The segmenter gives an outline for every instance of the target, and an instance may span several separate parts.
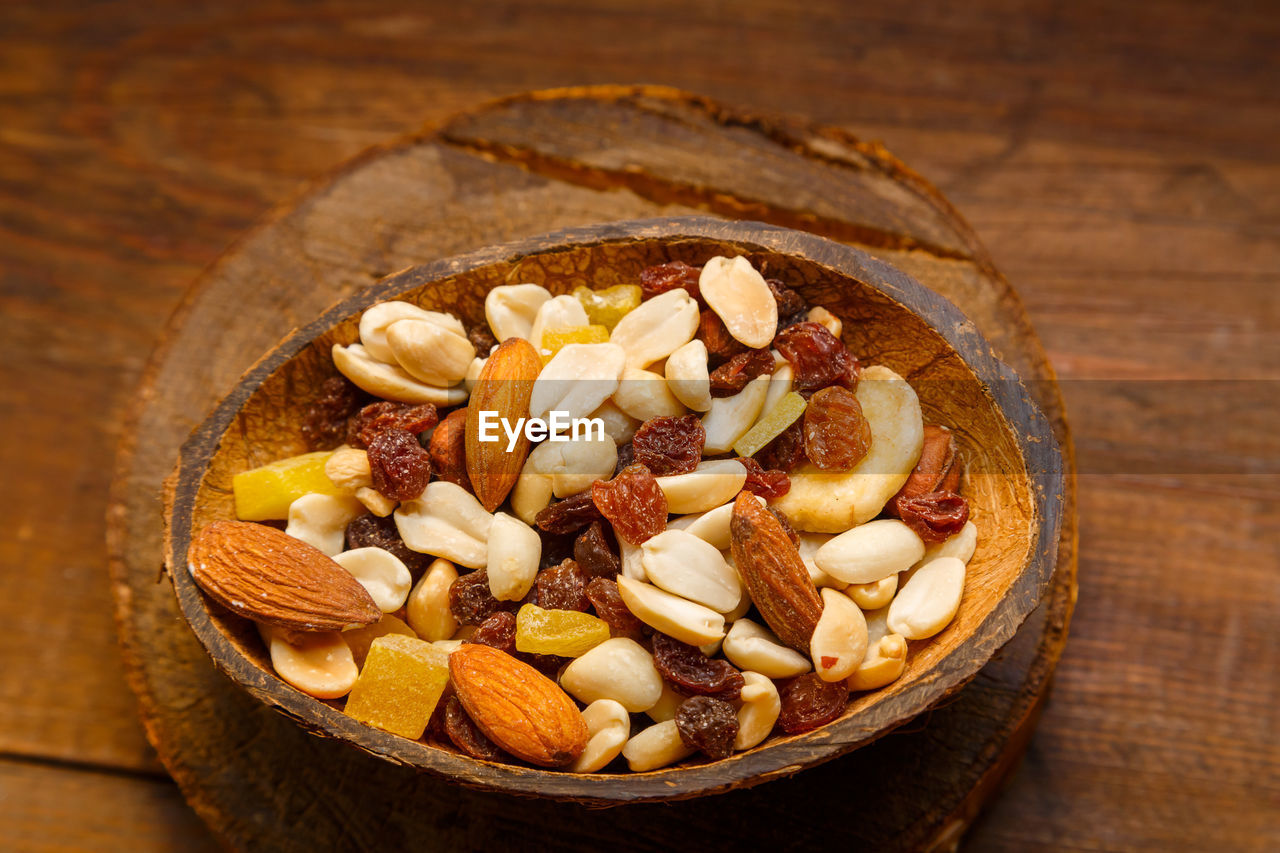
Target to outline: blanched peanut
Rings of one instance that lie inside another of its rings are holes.
[[[955,557],[940,557],[929,562],[915,572],[889,606],[887,620],[888,629],[909,639],[922,639],[936,635],[950,623],[958,609],[962,598],[965,575],[965,564]]]
[[[475,350],[465,334],[445,329],[433,323],[421,320],[406,319],[394,322],[387,328],[386,339],[396,362],[414,378],[431,385],[448,386],[455,384],[463,379],[476,355]]]
[[[432,561],[428,569],[411,592],[407,601],[407,620],[411,628],[424,640],[437,641],[451,639],[458,628],[458,624],[450,609],[448,597],[449,589],[459,576],[452,563],[442,558]]]
[[[371,487],[361,487],[356,489],[355,496],[371,513],[379,517],[387,517],[397,508],[398,502],[387,497]]]
[[[941,557],[954,557],[967,565],[976,550],[977,536],[977,528],[971,519],[960,531],[942,542],[927,545],[923,556],[912,567],[912,572],[932,560]],[[904,584],[911,574],[910,572],[901,579]]]
[[[752,427],[761,414],[770,386],[770,376],[763,375],[752,380],[736,395],[714,399],[707,415],[702,420],[705,431],[704,455],[724,454]]]
[[[418,381],[398,365],[385,363],[374,359],[360,343],[347,346],[335,344],[332,349],[332,357],[335,367],[359,388],[383,399],[415,404],[428,403],[438,406],[455,406],[466,401],[469,392],[462,386],[443,388]]]
[[[762,275],[756,271],[745,257],[739,256],[732,259],[724,257],[714,257],[705,264],[699,277],[699,288],[705,302],[719,316],[731,336],[748,347],[760,348],[770,344],[776,332],[778,320],[777,303]]]
[[[429,482],[419,499],[403,502],[394,515],[397,529],[406,546],[412,550],[444,558],[471,568],[483,568],[487,561],[487,539],[492,517],[472,494],[456,484],[446,481]]]
[[[727,624],[731,624],[746,615],[753,605],[749,592],[734,559],[730,550],[722,551],[723,558],[732,571],[740,589],[740,599],[738,605],[731,610],[721,612]]]
[[[800,532],[799,536],[800,540],[798,550],[811,579],[818,588],[828,587],[838,589],[842,589],[847,585],[843,582],[837,580],[818,568],[815,561],[816,552],[833,537],[829,534]]]
[[[402,320],[411,319],[432,324],[445,331],[454,333],[466,340],[466,331],[461,322],[451,314],[428,311],[408,302],[400,301],[389,301],[373,305],[362,312],[359,323],[359,332],[361,343],[372,358],[385,363],[395,365],[397,361],[387,340],[387,332],[390,326]]]
[[[503,285],[493,288],[486,296],[484,308],[487,322],[495,339],[500,343],[510,337],[519,337],[530,341],[533,322],[540,307],[552,298],[552,294],[542,286],[535,284],[518,284],[514,285]]]
[[[343,445],[333,451],[325,462],[325,474],[336,487],[354,494],[357,489],[372,486],[371,471],[366,450]]]
[[[879,519],[854,528],[831,539],[816,552],[815,561],[817,567],[838,580],[856,584],[872,583],[910,568],[925,552],[924,543],[907,525],[896,519]]]
[[[723,649],[725,655],[738,669],[754,671],[770,678],[789,678],[808,672],[811,668],[810,661],[805,656],[781,643],[776,636],[765,627],[749,619],[739,618],[732,625],[724,640]]]
[[[553,485],[550,475],[540,474],[533,470],[530,459],[526,459],[520,475],[510,496],[511,509],[519,519],[529,525],[534,525],[537,513],[549,505],[553,496]]]
[[[354,685],[359,673],[351,650],[338,632],[288,632],[273,626],[259,625],[259,631],[268,647],[273,667],[282,680],[304,693],[320,699],[335,699],[346,695]]]
[[[734,610],[741,601],[741,584],[736,572],[727,565],[720,551],[712,545],[685,531],[667,530],[650,538],[641,545],[642,561],[648,580],[659,588],[722,613]]]
[[[626,358],[625,350],[611,343],[596,344],[570,344],[562,347],[542,369],[534,383],[529,406],[531,417],[544,418],[552,411],[564,412],[568,418],[581,418],[600,407],[617,389]]]
[[[618,445],[630,442],[641,422],[624,412],[611,400],[607,400],[588,416],[603,421],[606,434]]]
[[[602,769],[621,753],[630,733],[630,720],[627,710],[621,704],[609,699],[603,699],[590,703],[581,713],[588,730],[589,738],[585,749],[571,767],[575,773],[593,773]]]
[[[724,636],[724,618],[720,613],[662,590],[650,584],[637,581],[621,575],[617,578],[619,592],[628,609],[639,619],[654,628],[683,642],[699,646],[718,640]]]
[[[879,581],[865,584],[851,584],[844,589],[844,593],[850,597],[862,610],[874,610],[885,607],[891,602],[898,588],[899,575],[895,573]]]
[[[611,333],[610,342],[626,350],[626,367],[644,368],[670,355],[693,339],[699,323],[699,305],[680,287],[649,299],[621,318]]]
[[[655,478],[667,499],[668,513],[683,514],[704,512],[723,505],[734,498],[745,483],[747,474],[745,466],[733,458],[700,462],[694,472]]]
[[[553,297],[539,306],[530,330],[528,339],[543,357],[550,354],[548,350],[544,350],[542,340],[545,332],[555,330],[588,325],[589,321],[581,302],[573,296],[563,295]]]
[[[640,546],[631,544],[621,537],[616,537],[620,552],[621,572],[623,576],[639,581],[647,581],[647,576],[643,564],[643,553]]]
[[[657,703],[645,713],[655,722],[661,722],[674,719],[678,709],[686,697],[680,695],[664,680],[662,694]]]
[[[670,387],[671,392],[682,404],[695,411],[708,411],[712,404],[709,381],[708,353],[704,342],[695,338],[676,350],[666,359],[664,373]]]
[[[550,476],[553,494],[560,499],[587,490],[595,480],[608,479],[616,467],[618,453],[616,443],[607,435],[600,435],[598,430],[588,430],[584,436],[565,441],[548,440],[536,446],[528,457],[527,466],[532,473]]]
[[[458,639],[447,639],[443,640],[432,641],[432,645],[447,654],[451,653],[461,647],[465,641]]]
[[[654,665],[651,653],[630,638],[612,638],[596,646],[570,663],[561,674],[560,683],[564,690],[581,702],[590,703],[602,699],[610,699],[620,703],[628,712],[645,712],[659,701],[663,691],[663,680]]]
[[[642,422],[658,416],[676,417],[686,413],[685,406],[674,396],[667,382],[662,375],[638,368],[626,368],[623,373],[618,387],[611,400],[625,413]]]
[[[357,667],[362,668],[373,640],[391,634],[397,634],[417,638],[417,634],[403,621],[390,613],[385,613],[380,621],[364,628],[343,631],[340,635],[351,649]]]
[[[826,328],[837,339],[841,339],[843,327],[841,320],[825,308],[821,306],[815,306],[808,311],[807,320],[818,323]]]
[[[842,592],[824,588],[821,592],[824,606],[810,641],[810,654],[815,670],[821,679],[829,682],[840,681],[849,677],[863,660],[867,649],[868,639],[866,623],[861,609]]]
[[[484,357],[478,357],[473,358],[467,370],[463,380],[463,386],[468,393],[472,392],[487,362],[487,355]]]
[[[312,494],[308,494],[295,499],[289,506],[286,534],[310,544],[331,557],[341,552],[344,547],[346,526],[357,517],[364,514],[364,506],[353,497]]]
[[[730,522],[734,503],[730,502],[702,513],[682,516],[671,520],[668,524],[668,529],[683,530],[707,542],[720,551],[724,551],[730,548]],[[758,501],[763,505],[767,502],[757,496]]]
[[[412,578],[408,569],[400,559],[385,549],[377,547],[365,547],[345,551],[334,556],[334,561],[352,574],[368,592],[379,609],[386,613],[394,612],[404,605],[412,586]]]
[[[758,672],[744,671],[742,675],[745,683],[740,695],[741,705],[738,710],[739,730],[734,742],[734,749],[738,751],[749,749],[762,742],[772,730],[780,713],[781,706],[779,693],[771,679]]]
[[[641,772],[658,769],[676,762],[692,754],[696,751],[684,745],[674,720],[668,720],[654,725],[638,733],[627,742],[622,751],[622,755],[627,759],[629,767],[632,771]]]
[[[869,648],[866,658],[847,680],[850,691],[862,691],[880,688],[894,681],[901,676],[905,668],[908,647],[905,638],[898,634],[890,634],[881,638]]]
[[[522,599],[532,587],[541,557],[541,540],[537,532],[528,525],[503,512],[496,512],[489,530],[487,549],[488,553],[487,564],[488,585],[493,596],[500,601],[513,601]]]

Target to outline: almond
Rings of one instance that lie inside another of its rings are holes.
[[[760,504],[750,492],[742,491],[735,501],[730,523],[731,553],[747,587],[751,599],[769,626],[784,643],[803,653],[808,653],[810,640],[823,608],[822,600],[797,549],[775,516]]]
[[[362,627],[378,622],[382,613],[364,587],[348,572],[315,547],[267,525],[235,521],[216,521],[203,528],[193,541],[188,552],[189,569],[195,582],[213,599],[233,612],[258,622],[297,631],[340,631],[353,627]]]
[[[493,412],[489,417],[514,426],[528,415],[530,397],[541,366],[541,360],[533,346],[523,338],[508,338],[489,356],[471,394],[465,425],[465,451],[467,472],[475,494],[487,511],[492,512],[501,504],[516,483],[530,448],[530,442],[521,431],[514,448],[508,453],[506,434],[500,429],[499,440],[480,442],[480,412]]]
[[[479,644],[464,644],[450,654],[449,662],[450,676],[462,705],[476,725],[498,746],[517,757],[540,766],[557,767],[571,764],[582,754],[589,738],[589,731],[575,703],[557,684],[527,664],[498,649]]]

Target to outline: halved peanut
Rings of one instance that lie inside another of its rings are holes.
[[[658,416],[676,417],[685,414],[686,408],[673,394],[667,381],[659,374],[637,368],[626,368],[623,373],[617,389],[612,396],[612,401],[625,413],[642,422]]]
[[[388,301],[373,305],[363,311],[359,323],[360,341],[371,357],[385,363],[395,365],[397,361],[387,340],[387,332],[390,326],[402,320],[411,319],[432,324],[444,330],[466,338],[466,331],[460,320],[451,314],[428,311],[405,301]]]
[[[920,567],[935,559],[942,557],[954,557],[967,565],[976,550],[977,536],[977,527],[971,519],[964,526],[960,531],[942,542],[927,545],[923,556],[901,577],[901,582],[904,586],[907,581]]]
[[[379,517],[387,517],[397,508],[398,502],[381,494],[370,486],[366,487],[356,488],[355,497],[362,504],[373,514]]]
[[[332,349],[332,357],[335,367],[359,388],[384,399],[415,404],[428,403],[441,407],[458,405],[466,401],[468,394],[466,388],[458,385],[446,388],[434,386],[418,381],[398,365],[381,362],[373,358],[361,344],[345,346],[336,343]]]
[[[442,558],[433,561],[411,592],[406,604],[406,617],[409,625],[422,639],[434,642],[451,639],[458,629],[458,624],[450,609],[448,597],[449,589],[458,578],[458,573],[452,563]]]
[[[428,384],[446,387],[462,381],[477,353],[465,334],[445,329],[431,322],[413,319],[404,319],[393,323],[386,329],[386,339],[397,364],[413,377]]]
[[[304,693],[320,699],[336,699],[346,695],[354,685],[358,674],[352,650],[337,632],[289,632],[277,627],[258,624],[259,631],[268,648],[273,667],[282,680]]]
[[[524,598],[532,587],[537,573],[541,556],[541,540],[537,532],[520,520],[502,512],[496,512],[489,530],[487,545],[487,567],[488,585],[493,596],[500,601],[515,601]]]
[[[745,683],[740,694],[741,705],[737,714],[739,729],[734,742],[734,749],[738,751],[749,749],[762,742],[771,732],[780,714],[781,706],[779,693],[772,680],[759,672],[743,671],[742,675]]]
[[[346,528],[349,523],[364,513],[364,507],[355,497],[309,494],[298,498],[290,504],[288,512],[288,523],[284,533],[312,545],[331,557],[344,550]]]
[[[588,730],[589,738],[585,749],[571,767],[574,772],[593,773],[602,769],[620,754],[629,737],[630,729],[630,718],[626,708],[614,700],[602,699],[590,703],[581,713]]]
[[[751,381],[736,395],[714,399],[709,411],[702,420],[705,431],[704,454],[712,455],[729,452],[735,443],[753,426],[763,410],[770,386],[771,376],[763,375]]]
[[[905,638],[898,634],[890,634],[880,638],[876,643],[871,645],[864,660],[848,679],[847,683],[851,691],[864,691],[883,687],[899,678],[905,669],[906,658],[908,647]]]
[[[647,576],[643,564],[643,553],[641,546],[631,544],[621,537],[616,537],[620,552],[621,574],[626,577],[639,581],[647,581]]]
[[[607,400],[590,414],[590,418],[602,420],[606,432],[618,446],[631,441],[641,422],[624,412],[611,400]]]
[[[818,323],[823,326],[836,338],[840,339],[842,335],[843,325],[840,319],[825,308],[821,306],[816,306],[811,308],[806,316],[808,321]]]
[[[663,679],[654,666],[652,655],[635,641],[628,638],[612,638],[594,647],[568,664],[560,675],[560,683],[564,690],[581,702],[589,703],[604,699],[614,700],[630,712],[637,713],[647,711],[658,702],[663,690]]]
[[[589,320],[581,302],[573,296],[563,295],[553,297],[539,306],[531,327],[528,339],[543,358],[550,355],[549,350],[544,350],[542,340],[545,332],[553,330],[589,325]]]
[[[529,525],[535,524],[536,514],[550,504],[553,496],[553,486],[551,476],[534,471],[529,458],[525,463],[510,496],[510,503],[513,511],[517,518]]]
[[[645,712],[654,722],[661,722],[674,719],[678,709],[686,697],[679,695],[664,679],[662,694],[656,704]]]
[[[866,623],[861,609],[842,592],[828,588],[821,590],[824,607],[810,641],[810,652],[815,671],[822,680],[831,682],[847,679],[861,663],[865,656],[868,640]]]
[[[703,267],[699,280],[699,289],[708,306],[719,316],[731,336],[751,348],[766,347],[776,334],[778,320],[777,303],[763,277],[745,257],[738,256],[731,259],[724,257],[712,257]]]
[[[356,579],[369,593],[375,604],[386,614],[400,609],[404,605],[412,586],[412,578],[408,569],[400,559],[387,550],[377,547],[365,547],[344,551],[334,556],[333,560],[353,575]]]
[[[847,585],[843,582],[837,580],[816,566],[815,558],[817,551],[833,537],[829,534],[800,532],[798,550],[811,579],[818,588],[828,587],[842,590]]]
[[[617,579],[619,592],[628,609],[639,619],[654,628],[683,642],[699,646],[721,639],[724,635],[724,618],[720,613],[662,590],[655,586],[620,575]]]
[[[734,665],[744,670],[751,670],[768,677],[781,679],[794,677],[809,671],[811,667],[810,661],[802,654],[786,646],[766,627],[746,618],[740,618],[733,622],[723,644],[724,654]]]
[[[915,572],[889,606],[887,617],[888,629],[909,639],[922,639],[936,635],[951,622],[961,603],[965,576],[965,564],[955,557],[940,557],[929,562]]]
[[[661,768],[691,755],[695,750],[684,745],[674,719],[655,724],[631,737],[622,750],[622,755],[627,759],[629,768],[633,771],[642,772]]]
[[[668,524],[668,530],[683,530],[707,542],[720,551],[724,551],[730,547],[730,523],[733,506],[731,501],[720,506],[701,513],[686,515],[671,520]],[[757,497],[762,506],[766,503],[764,499]]]
[[[478,356],[473,358],[467,369],[466,373],[463,379],[463,386],[468,393],[472,392],[480,377],[487,362],[488,353],[483,357]]]
[[[372,486],[371,471],[366,450],[344,445],[334,450],[325,462],[325,473],[331,482],[340,489],[353,493],[360,488]]]
[[[693,339],[699,323],[699,305],[680,287],[649,299],[620,319],[610,335],[610,342],[626,350],[626,363],[628,367],[643,368],[670,355]]]
[[[553,494],[560,499],[587,490],[595,480],[609,479],[616,466],[618,454],[617,446],[608,435],[599,435],[598,431],[588,431],[587,435],[565,441],[557,440],[548,440],[534,447],[525,466],[530,472],[550,476]]]
[[[704,342],[695,338],[673,352],[665,361],[664,372],[672,394],[683,404],[694,411],[708,411],[712,404],[709,379],[708,353]]]
[[[487,560],[487,539],[492,517],[472,494],[456,484],[446,481],[433,481],[428,484],[419,498],[404,502],[394,514],[397,530],[408,548],[418,552],[444,558],[471,568],[485,567]]]
[[[546,418],[550,411],[564,412],[567,418],[581,418],[600,407],[617,389],[626,358],[625,350],[611,343],[597,344],[570,344],[565,346],[543,367],[534,384],[529,406],[531,417]]]
[[[794,379],[794,369],[790,363],[784,360],[782,364],[778,365],[769,379],[767,395],[761,410],[763,416],[772,412],[780,400],[793,389]],[[779,356],[775,350],[775,355]]]
[[[500,343],[510,337],[518,337],[531,340],[532,325],[540,307],[552,298],[552,294],[545,288],[536,284],[518,284],[514,285],[503,285],[493,288],[486,296],[484,307],[486,319],[494,338]]]
[[[722,613],[732,611],[741,602],[741,583],[736,572],[727,565],[719,549],[686,531],[669,529],[650,538],[641,545],[642,561],[648,580],[659,588]]]
[[[891,602],[898,588],[899,575],[895,573],[879,581],[862,584],[851,584],[844,589],[844,593],[850,597],[862,610],[874,610],[885,607]]]
[[[818,568],[840,581],[859,584],[871,583],[908,569],[925,554],[924,542],[904,523],[896,519],[879,519],[854,528],[831,539],[816,552],[815,561]]]
[[[742,463],[734,459],[701,461],[693,472],[656,478],[657,483],[666,497],[669,513],[682,514],[704,512],[723,505],[735,497],[745,484],[747,473]]]

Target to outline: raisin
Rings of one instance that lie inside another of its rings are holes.
[[[800,294],[784,285],[776,279],[766,279],[766,283],[771,291],[777,305],[779,319],[808,313],[809,307],[806,301]]]
[[[923,443],[920,458],[907,480],[886,506],[887,514],[897,516],[897,501],[941,490],[955,492],[956,488],[950,486],[949,481],[955,480],[958,486],[959,467],[956,463],[957,448],[954,437],[948,428],[926,423],[923,429]]]
[[[851,353],[844,373],[836,380],[836,384],[851,391],[856,390],[862,369],[859,360],[854,356]]]
[[[511,654],[515,650],[516,618],[514,614],[508,611],[499,611],[492,614],[480,622],[472,636],[465,642],[487,645]]]
[[[624,469],[635,462],[635,449],[632,443],[629,442],[618,447],[618,457],[613,476],[617,476]]]
[[[803,418],[798,418],[795,422],[755,454],[754,458],[767,470],[777,470],[788,473],[805,460]]]
[[[560,534],[537,530],[542,544],[539,565],[540,570],[558,565],[565,560],[574,557],[574,549],[576,537],[574,533]]]
[[[373,488],[388,498],[399,501],[411,500],[420,496],[428,483],[431,471],[429,454],[419,443],[414,435],[402,429],[392,428],[377,434],[368,449],[368,459],[370,466]]]
[[[438,741],[444,741],[448,737],[445,725],[445,714],[449,700],[457,695],[451,683],[446,683],[429,720],[425,734]]]
[[[413,405],[384,401],[365,406],[348,421],[347,443],[353,447],[362,448],[368,447],[379,433],[399,428],[415,435],[433,428],[438,421],[437,411],[432,404]]]
[[[510,756],[490,740],[467,714],[456,694],[445,703],[444,720],[444,730],[449,739],[460,752],[472,758],[483,760],[505,762],[510,761]]]
[[[713,397],[721,397],[730,396],[742,391],[750,381],[760,376],[773,373],[776,365],[773,355],[769,350],[761,349],[744,352],[734,356],[711,372],[710,377],[711,393]]]
[[[836,719],[844,710],[848,697],[848,687],[845,681],[825,682],[815,673],[810,672],[796,678],[781,688],[780,693],[781,709],[777,725],[786,733],[793,734],[810,730]]]
[[[366,547],[378,547],[389,552],[401,560],[415,578],[423,573],[432,559],[430,556],[410,550],[401,539],[393,517],[380,517],[370,514],[366,514],[355,519],[347,526],[345,535],[346,549],[351,550]]]
[[[535,580],[537,606],[546,609],[570,610],[584,612],[590,607],[590,601],[586,595],[584,579],[577,563],[570,559],[564,561],[557,566],[539,571]]]
[[[448,594],[450,611],[460,625],[480,625],[497,611],[514,609],[519,603],[498,600],[491,594],[486,570],[481,569],[459,577],[450,587]]]
[[[715,368],[734,356],[747,350],[746,346],[732,337],[721,319],[712,310],[703,310],[700,315],[700,322],[695,336],[704,343],[708,352],[708,363],[711,368]]]
[[[573,548],[573,557],[585,576],[591,578],[606,578],[612,580],[620,573],[621,565],[619,557],[613,552],[603,531],[602,525],[597,521],[593,521],[575,540]]]
[[[792,326],[808,321],[808,310],[804,310],[790,315],[780,315],[776,329],[778,333]]]
[[[473,491],[466,468],[465,451],[465,425],[467,412],[466,408],[461,408],[449,413],[437,426],[432,435],[427,449],[429,456],[433,475],[438,479],[453,483],[462,487],[468,491]]]
[[[655,666],[661,675],[669,681],[677,692],[683,695],[708,695],[728,701],[738,700],[745,681],[741,673],[725,660],[707,658],[698,647],[684,643],[663,633],[655,633],[653,637],[653,656]]]
[[[685,700],[677,709],[675,720],[679,737],[686,747],[699,750],[713,760],[727,758],[733,751],[734,742],[739,730],[739,723],[736,710],[730,702],[707,696],[695,696]]]
[[[857,399],[851,391],[839,386],[822,388],[812,396],[804,413],[804,446],[806,457],[821,469],[835,471],[848,471],[864,458],[869,450],[871,442],[870,426]]]
[[[895,500],[898,517],[926,543],[941,542],[960,531],[968,521],[969,511],[966,499],[950,491],[935,491],[923,495]]]
[[[640,635],[642,623],[627,607],[622,599],[616,581],[598,576],[589,581],[585,589],[586,594],[596,612],[597,616],[609,625],[614,636],[626,636],[634,638]]]
[[[640,277],[642,296],[645,300],[677,288],[684,288],[694,300],[701,301],[699,282],[701,268],[691,266],[681,261],[674,261],[663,264],[647,267],[641,271]]]
[[[798,533],[790,522],[788,517],[783,510],[774,507],[767,507],[768,511],[778,520],[784,532],[793,544],[798,547],[800,543],[800,538]]]
[[[632,444],[635,461],[646,466],[656,477],[693,472],[701,459],[706,433],[701,421],[696,415],[685,415],[679,417],[661,416],[648,419],[636,431]]]
[[[746,467],[748,474],[743,488],[767,500],[774,500],[786,494],[790,488],[790,479],[785,471],[775,469],[765,470],[754,457],[738,457],[738,461]]]
[[[366,396],[343,376],[328,378],[321,386],[319,396],[308,408],[303,417],[302,436],[312,450],[325,450],[335,448],[344,442],[348,419],[359,410]]]
[[[774,338],[773,345],[793,367],[795,389],[802,390],[817,389],[833,384],[846,375],[852,357],[845,345],[819,323],[807,321],[786,328]]]
[[[558,534],[572,533],[603,517],[595,504],[591,491],[586,491],[552,504],[537,513],[535,523],[538,528],[549,533]]]
[[[633,464],[609,481],[597,481],[591,485],[590,495],[600,513],[612,524],[616,534],[633,545],[638,545],[666,529],[667,519],[667,500],[651,471],[643,464]]]
[[[486,358],[494,347],[499,343],[484,324],[478,324],[471,327],[467,332],[467,338],[476,351],[477,357]]]

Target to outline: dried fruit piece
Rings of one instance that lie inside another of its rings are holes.
[[[514,447],[508,453],[506,441],[480,441],[480,412],[491,413],[490,417],[513,423],[527,415],[534,384],[542,367],[541,360],[531,344],[521,338],[508,338],[488,358],[471,395],[465,427],[466,461],[468,475],[477,498],[487,511],[492,512],[505,498],[515,484],[529,451],[529,440],[522,430]]]
[[[613,476],[617,476],[624,469],[635,463],[635,450],[633,444],[629,442],[618,447],[618,460],[615,467],[615,471]]]
[[[940,543],[960,531],[968,521],[969,511],[966,499],[950,491],[936,491],[922,495],[896,500],[896,507],[902,521],[926,543]]]
[[[779,470],[765,470],[753,457],[742,457],[738,460],[747,468],[748,476],[742,488],[767,500],[774,500],[786,494],[790,487],[790,480],[786,472]]]
[[[898,516],[897,503],[900,499],[910,498],[940,490],[956,491],[943,484],[953,473],[958,476],[958,468],[956,464],[957,446],[951,430],[938,425],[924,424],[923,429],[923,443],[919,460],[907,480],[886,506],[886,514]]]
[[[765,469],[780,470],[789,474],[796,466],[805,461],[804,446],[803,419],[798,418],[763,448],[752,455]]]
[[[602,515],[613,525],[616,534],[634,545],[638,545],[665,529],[667,517],[667,499],[650,470],[642,464],[633,464],[608,481],[593,483],[591,497]]]
[[[806,300],[795,291],[787,287],[780,281],[776,279],[765,279],[766,283],[775,299],[779,318],[788,318],[809,310]]]
[[[713,397],[726,397],[740,392],[751,380],[763,375],[771,375],[774,371],[776,363],[770,350],[748,350],[732,357],[709,374],[710,389]]]
[[[728,701],[737,700],[744,682],[742,674],[725,660],[708,658],[698,647],[680,641],[660,632],[653,635],[653,652],[654,664],[660,673],[681,694],[712,696]]]
[[[542,608],[572,611],[586,611],[590,604],[585,592],[585,582],[576,562],[568,558],[558,565],[539,572],[535,581],[536,601]]]
[[[611,637],[608,623],[594,616],[572,610],[544,608],[534,604],[524,604],[516,614],[516,648],[519,652],[577,658]]]
[[[499,611],[492,614],[481,622],[471,636],[464,642],[483,644],[510,653],[514,651],[516,639],[516,616],[508,611]]]
[[[366,448],[378,434],[388,429],[397,428],[416,434],[430,430],[438,421],[438,414],[435,406],[429,403],[414,405],[384,401],[362,407],[347,423],[346,443],[357,448]]]
[[[450,587],[448,596],[450,611],[460,625],[479,625],[496,612],[516,608],[519,602],[506,602],[497,600],[490,591],[487,572],[482,569],[459,577]]]
[[[802,652],[808,652],[809,641],[822,611],[822,600],[797,550],[778,520],[749,493],[743,492],[736,499],[730,525],[732,554],[752,600],[771,629],[788,645]]]
[[[664,264],[647,267],[641,271],[640,276],[642,297],[646,300],[676,288],[683,288],[696,300],[701,300],[698,281],[703,268],[691,266],[681,261],[673,261]]]
[[[813,672],[799,676],[780,689],[781,710],[778,719],[778,725],[785,733],[792,734],[812,730],[839,717],[846,705],[848,697],[848,687],[845,681],[826,682]]]
[[[846,347],[823,326],[815,322],[806,321],[786,328],[775,337],[772,345],[792,364],[794,371],[794,387],[801,390],[822,388],[834,383],[844,376],[853,360]]]
[[[748,349],[745,345],[733,338],[718,315],[708,309],[701,312],[695,338],[703,342],[707,352],[708,364],[714,368],[740,353],[744,352]]]
[[[431,643],[398,634],[390,634],[376,639],[371,645],[363,667],[345,705],[345,713],[362,722],[411,739],[417,739],[423,734],[449,678],[448,654]]]
[[[340,495],[348,494],[333,484],[325,473],[325,466],[332,451],[318,451],[276,461],[260,467],[235,474],[232,481],[237,519],[244,521],[261,521],[287,518],[290,505],[299,498],[308,494]]]
[[[573,296],[580,301],[591,323],[601,325],[611,331],[625,315],[639,306],[642,300],[642,288],[635,285],[618,285],[595,291],[580,285],[573,290]]]
[[[312,450],[330,450],[343,443],[346,433],[347,421],[360,407],[365,395],[343,376],[333,376],[322,383],[317,397],[306,410],[303,417],[302,436]]]
[[[541,341],[540,354],[544,364],[549,362],[564,346],[571,344],[594,344],[605,343],[609,342],[610,330],[603,325],[593,324],[594,325],[577,326],[549,329],[543,332]]]
[[[804,443],[806,456],[819,468],[832,471],[848,471],[866,456],[872,440],[870,426],[857,399],[851,391],[838,386],[821,389],[810,398],[804,417]]]
[[[355,519],[346,526],[345,537],[346,550],[352,550],[368,547],[378,547],[389,552],[400,560],[410,571],[411,575],[417,577],[424,571],[431,560],[430,556],[410,550],[402,540],[393,519],[366,514]]]
[[[599,521],[593,521],[575,540],[573,548],[573,557],[585,577],[593,578],[606,578],[611,580],[617,576],[621,569],[621,561],[609,545]]]
[[[546,532],[554,534],[567,534],[572,533],[591,523],[602,518],[590,491],[586,491],[549,505],[536,514],[535,521],[536,526]]]
[[[636,462],[644,465],[657,477],[691,472],[696,468],[701,456],[706,434],[700,419],[692,414],[679,417],[660,416],[645,421],[636,432],[632,442]]]
[[[619,593],[617,583],[613,580],[597,576],[587,583],[585,592],[598,616],[608,624],[614,636],[639,636],[642,624],[626,606]]]
[[[465,444],[465,426],[468,410],[464,407],[449,413],[437,426],[433,432],[427,449],[433,475],[438,479],[453,483],[470,491],[471,486],[466,467]]]
[[[474,348],[478,357],[482,359],[487,357],[490,352],[499,343],[489,330],[482,325],[474,325],[467,332],[467,338]]]
[[[369,445],[368,454],[373,488],[391,500],[404,501],[416,499],[423,493],[429,480],[431,471],[429,454],[419,443],[415,436],[403,429],[393,427],[377,433]]]
[[[689,748],[700,750],[713,760],[725,759],[733,752],[735,740],[740,729],[736,710],[730,702],[707,696],[694,696],[684,701],[677,710],[675,720],[681,741]]]
[[[745,433],[734,443],[733,451],[743,458],[753,456],[785,431],[800,418],[805,411],[807,403],[801,395],[795,392],[788,392]]]
[[[459,699],[454,694],[445,702],[443,720],[445,734],[458,750],[471,758],[490,761],[505,761],[509,756],[486,736],[468,715]]]

